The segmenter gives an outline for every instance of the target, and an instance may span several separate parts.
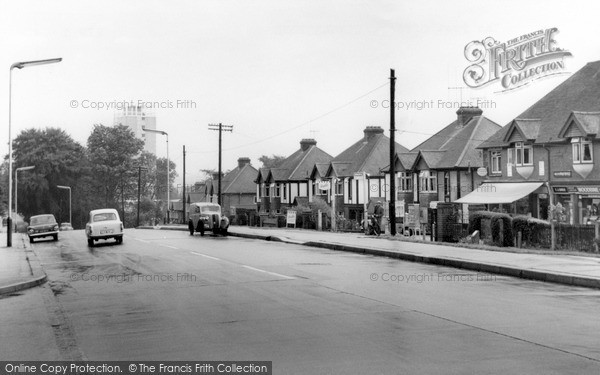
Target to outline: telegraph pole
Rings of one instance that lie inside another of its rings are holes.
[[[390,69],[391,74],[390,79],[390,156],[390,200],[389,207],[390,229],[390,234],[394,237],[396,234],[396,222],[395,203],[396,199],[395,168],[395,107],[395,82],[396,78],[394,69]]]
[[[219,144],[218,167],[218,204],[221,205],[221,190],[222,168],[222,131],[226,131],[233,132],[233,125],[224,125],[221,123],[218,124],[209,124],[209,130],[219,131]]]
[[[185,145],[183,145],[183,187],[182,192],[183,200],[182,198],[183,206],[183,224],[187,224],[186,217],[186,205],[187,201],[186,196],[186,177],[185,179],[186,173],[186,154]]]

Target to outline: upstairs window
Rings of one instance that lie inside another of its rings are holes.
[[[494,174],[500,174],[501,172],[501,152],[499,151],[492,151],[490,156],[491,160],[491,172]]]
[[[572,146],[573,164],[588,163],[593,163],[593,153],[592,142],[588,139],[580,137],[575,137],[571,139]]]
[[[517,166],[529,166],[533,165],[533,150],[531,145],[527,145],[522,142],[516,142],[515,145],[515,160]]]

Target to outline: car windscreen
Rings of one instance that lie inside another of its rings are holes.
[[[219,213],[220,211],[220,206],[213,205],[209,205],[207,206],[202,206],[201,208],[201,212],[205,213],[210,212],[214,212]]]
[[[112,220],[117,220],[116,214],[114,213],[101,213],[99,214],[95,214],[93,217],[93,222],[107,221]]]
[[[55,223],[55,219],[53,215],[45,215],[41,216],[36,216],[31,218],[30,221],[30,225],[35,225],[50,224]]]

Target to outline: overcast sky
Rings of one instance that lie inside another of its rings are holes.
[[[410,149],[454,120],[456,108],[441,108],[437,102],[461,101],[461,91],[449,87],[466,87],[461,75],[469,64],[463,52],[469,42],[490,37],[503,42],[540,29],[557,27],[556,44],[574,55],[565,59],[567,72],[573,73],[588,62],[600,60],[600,46],[594,39],[600,34],[599,3],[585,1],[338,1],[92,1],[0,1],[0,66],[6,70],[0,77],[0,122],[8,124],[8,73],[12,62],[62,57],[62,63],[13,71],[13,137],[25,128],[63,127],[76,140],[84,145],[94,123],[113,125],[114,109],[81,108],[95,103],[132,101],[157,102],[174,108],[156,108],[157,128],[169,132],[171,159],[177,163],[180,177],[182,173],[182,145],[188,149],[187,170],[188,183],[200,178],[199,170],[217,167],[217,133],[207,130],[208,123],[234,124],[234,133],[224,133],[224,169],[232,169],[240,156],[249,156],[256,167],[261,166],[257,158],[264,154],[289,155],[297,149],[302,138],[317,138],[318,146],[334,156],[362,137],[365,126],[377,125],[389,130],[389,111],[380,104],[389,97],[389,68],[396,69],[398,102],[434,101],[434,108],[397,110],[398,141]],[[519,90],[500,92],[500,85],[462,90],[462,100],[480,98],[490,101],[492,108],[483,108],[484,115],[503,126],[570,75],[559,75],[533,82]],[[0,153],[7,153],[8,125],[2,125]],[[165,142],[157,138],[157,156],[165,156]],[[177,109],[178,100],[188,104]]]

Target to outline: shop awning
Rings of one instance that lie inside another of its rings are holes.
[[[538,182],[534,183],[485,183],[483,184],[467,195],[455,201],[456,203],[471,204],[500,204],[511,203],[528,195],[540,187],[544,183]]]

